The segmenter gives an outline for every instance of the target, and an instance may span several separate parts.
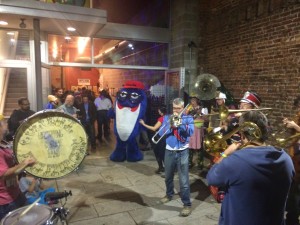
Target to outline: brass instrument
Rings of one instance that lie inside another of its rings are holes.
[[[293,135],[286,138],[282,138],[278,137],[275,139],[277,144],[279,144],[277,145],[283,148],[288,146],[291,141],[295,141],[300,138],[300,133],[297,133]]]
[[[162,126],[160,128],[153,136],[152,139],[151,139],[154,144],[156,144],[164,137],[171,127],[179,127],[182,123],[182,119],[181,117],[184,112],[190,107],[190,104],[189,104],[177,115],[178,114],[174,114],[170,115],[168,122],[166,123]],[[165,130],[165,131],[160,137],[158,140],[155,140],[156,136],[160,134],[159,133],[163,130]],[[168,126],[170,127],[167,127]]]
[[[206,73],[205,73],[198,75],[194,81],[194,86],[192,92],[197,93],[197,96],[198,94],[200,100],[210,100],[215,98],[216,96],[216,91],[218,87],[221,87],[221,84],[217,77],[214,76],[214,75]]]
[[[287,131],[294,128],[289,128],[285,126],[286,127],[281,127],[281,129],[277,130],[278,131],[272,133],[271,136],[276,139],[282,139],[284,138],[279,138],[279,135],[283,134],[287,132],[289,132]],[[300,112],[296,114],[292,119],[288,119],[289,121],[293,121],[297,124],[299,125],[300,123]]]
[[[204,145],[208,153],[214,156],[219,155],[219,153],[225,150],[228,146],[226,140],[233,136],[236,133],[240,131],[244,131],[243,132],[247,131],[250,136],[254,138],[248,142],[241,147],[239,148],[242,148],[246,146],[249,142],[257,140],[261,138],[262,134],[260,129],[255,123],[251,122],[244,122],[244,123],[240,125],[240,126],[229,133],[223,136],[221,133],[211,133],[207,135],[204,139]]]
[[[215,115],[219,114],[221,122],[222,121],[223,121],[227,119],[230,113],[246,112],[251,111],[257,111],[270,110],[273,108],[267,108],[251,109],[229,109],[225,106],[221,106],[219,109],[219,112],[215,113],[207,114],[203,116],[206,116]]]

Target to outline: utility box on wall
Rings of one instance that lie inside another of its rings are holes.
[[[172,106],[172,100],[179,97],[183,98],[184,96],[185,75],[185,68],[183,67],[179,67],[181,68],[171,69],[166,71],[165,73],[165,77],[166,95],[165,93],[166,104],[168,112],[171,112]]]

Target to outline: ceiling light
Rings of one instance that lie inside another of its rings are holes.
[[[8,25],[8,22],[0,20],[0,25]]]
[[[13,36],[14,34],[14,32],[7,32],[7,35]]]
[[[66,35],[65,40],[71,40],[71,37],[67,36]]]
[[[67,30],[73,32],[77,30],[73,27],[68,27]]]
[[[128,45],[129,48],[132,48],[133,46],[130,42]]]

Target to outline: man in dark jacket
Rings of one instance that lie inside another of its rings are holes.
[[[8,118],[8,123],[9,135],[14,136],[18,128],[25,119],[29,117],[35,113],[34,111],[30,110],[30,103],[28,99],[29,98],[23,97],[18,100],[19,109],[13,111],[9,119]]]
[[[290,157],[284,150],[265,144],[267,138],[268,122],[264,114],[258,111],[250,111],[245,113],[240,117],[239,122],[242,143],[245,147],[240,150],[235,151],[241,147],[240,143],[234,143],[221,153],[221,157],[217,163],[212,167],[208,173],[207,178],[208,185],[221,186],[225,188],[225,196],[222,205],[219,225],[284,225],[284,214],[287,197],[295,171]],[[258,127],[253,126],[250,122],[255,123]]]
[[[97,117],[97,111],[96,107],[93,102],[90,101],[87,95],[83,95],[82,98],[82,103],[79,104],[79,118],[87,134],[89,139],[89,143],[91,144],[92,149],[96,149],[95,128],[95,127],[97,123],[96,121]]]

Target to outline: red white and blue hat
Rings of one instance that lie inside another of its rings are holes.
[[[259,108],[260,104],[261,104],[261,100],[259,96],[255,93],[248,91],[246,91],[243,97],[240,101],[241,102],[247,103],[251,104],[255,106],[255,108]]]

